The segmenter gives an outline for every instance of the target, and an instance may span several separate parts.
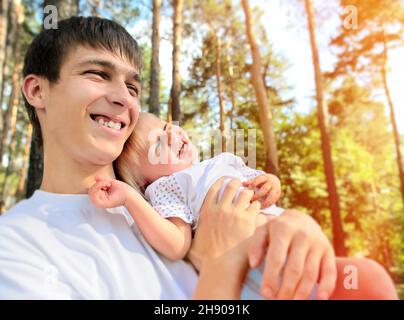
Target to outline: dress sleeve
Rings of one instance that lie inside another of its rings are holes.
[[[174,176],[169,176],[156,181],[152,187],[147,189],[145,194],[147,199],[155,210],[164,218],[175,217],[180,218],[187,223],[193,225],[195,221],[194,217],[187,203],[185,195],[182,188],[177,180]]]
[[[235,167],[243,176],[246,180],[248,180],[256,177],[260,175],[265,174],[265,172],[261,170],[253,169],[247,166],[241,158],[237,156],[234,156],[234,162],[233,162]]]

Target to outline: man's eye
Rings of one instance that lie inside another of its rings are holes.
[[[98,76],[102,78],[103,79],[107,79],[108,77],[109,76],[105,73],[101,71],[91,70],[87,70],[89,71],[84,72],[88,74],[93,74]]]
[[[137,97],[139,93],[139,89],[135,86],[127,86],[129,91],[131,95]]]

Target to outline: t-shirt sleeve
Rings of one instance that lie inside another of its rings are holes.
[[[175,177],[176,176],[169,176],[162,179],[157,180],[153,186],[148,188],[145,194],[147,199],[155,210],[164,218],[175,217],[180,218],[187,223],[193,225],[195,221],[194,217],[187,203],[186,198],[181,186]]]
[[[3,241],[0,244],[0,300],[19,300],[32,299],[49,300],[47,299],[57,300],[74,299],[74,290],[61,280],[57,269],[53,266],[46,262],[46,259],[36,253],[35,248],[30,248],[30,244],[25,241],[11,230],[2,229],[0,233],[0,237]]]

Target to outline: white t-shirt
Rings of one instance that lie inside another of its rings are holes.
[[[245,165],[244,161],[239,157],[231,153],[225,152],[210,159],[194,164],[190,167],[168,176],[161,177],[148,186],[145,191],[145,195],[147,199],[158,213],[165,218],[172,217],[177,217],[192,225],[193,229],[196,228],[199,217],[200,210],[206,195],[210,188],[220,177],[227,177],[218,196],[220,198],[228,181],[232,178],[236,178],[242,181],[248,180],[265,173],[264,171],[253,169]],[[261,209],[261,213],[279,216],[285,210],[273,205],[269,207]]]
[[[71,195],[55,194],[37,190],[31,198],[21,202],[0,217],[0,299],[190,299],[197,284],[197,274],[191,265],[183,261],[172,262],[158,255],[144,239],[134,222],[125,208],[100,209],[93,206],[87,195]]]

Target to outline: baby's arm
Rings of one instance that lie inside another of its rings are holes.
[[[263,174],[258,176],[247,181],[243,182],[243,186],[248,188],[254,190],[254,195],[251,201],[259,200],[261,202],[262,208],[266,208],[274,204],[279,200],[281,193],[281,188],[280,181],[275,175],[269,174]]]
[[[281,195],[281,184],[277,176],[267,173],[264,171],[253,169],[247,166],[241,158],[232,154],[228,154],[231,158],[230,164],[241,173],[243,177],[246,181],[243,182],[243,186],[250,189],[254,190],[254,196],[251,201],[259,200],[261,203],[261,208],[267,208],[276,203],[279,199]]]
[[[108,208],[120,206],[125,206],[133,218],[148,243],[157,251],[164,256],[171,260],[179,260],[185,257],[191,245],[191,225],[179,218],[162,218],[145,199],[134,189],[125,183],[114,179],[107,179],[96,177],[96,183],[90,188],[88,193],[91,200],[97,207]]]
[[[281,186],[279,178],[274,175],[265,172],[260,170],[253,169],[245,165],[244,161],[240,157],[235,157],[235,166],[247,181],[243,181],[243,186],[248,188],[254,190],[254,196],[251,201],[259,200],[261,203],[261,208],[266,208],[274,204],[279,200],[281,193]]]

